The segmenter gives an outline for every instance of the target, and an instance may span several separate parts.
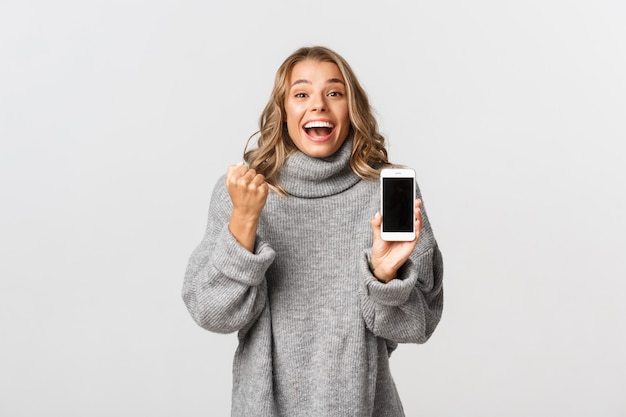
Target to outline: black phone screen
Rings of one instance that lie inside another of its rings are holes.
[[[413,198],[414,180],[411,178],[383,178],[382,199],[383,221],[382,228],[383,232],[409,232],[413,231],[414,217],[414,203]]]

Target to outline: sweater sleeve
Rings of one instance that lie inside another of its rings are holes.
[[[225,185],[225,178],[221,177],[215,188],[211,200],[206,231],[203,239],[193,252],[188,262],[183,285],[182,298],[189,312],[198,325],[208,330],[220,333],[231,333],[249,326],[256,320],[264,307],[267,297],[265,273],[275,257],[275,252],[267,243],[257,240],[254,253],[250,253],[237,242],[228,229],[228,223],[232,207]]]
[[[359,269],[362,279],[360,287],[360,293],[362,312],[366,325],[375,335],[396,343],[424,343],[429,339],[440,320],[443,308],[443,263],[442,256],[423,209],[424,224],[419,241],[414,251],[405,264],[399,269],[397,278],[385,284],[378,281],[369,268],[371,249],[365,251],[359,262]]]

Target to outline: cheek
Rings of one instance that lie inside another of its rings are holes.
[[[286,108],[285,114],[285,118],[284,123],[285,121],[287,131],[289,136],[292,140],[297,137],[299,130],[299,119],[295,113],[294,115],[293,109]]]
[[[341,117],[341,122],[344,130],[350,130],[351,127],[351,123],[348,111],[347,112],[347,108],[346,111]]]
[[[284,116],[286,121],[295,121],[299,119],[300,118],[300,114],[301,112],[298,106],[293,104],[294,103],[285,103],[284,112],[285,110],[285,116]]]
[[[287,112],[285,121],[289,130],[290,130],[298,128],[299,123],[297,118],[293,113]]]
[[[338,106],[336,110],[336,113],[339,117],[342,123],[347,124],[345,123],[350,123],[349,111],[348,106],[347,104],[339,106]]]

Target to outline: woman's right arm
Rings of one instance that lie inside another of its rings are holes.
[[[252,250],[243,245],[250,242],[250,230],[236,238],[235,234],[239,225],[233,223],[234,211],[230,191],[226,186],[228,174],[220,179],[213,192],[205,235],[190,257],[186,270],[182,294],[183,299],[191,315],[198,325],[208,330],[220,333],[230,333],[249,326],[260,314],[266,303],[267,295],[265,272],[274,260],[275,252],[269,245],[256,239],[256,226],[253,231]],[[231,231],[233,224],[235,230]]]

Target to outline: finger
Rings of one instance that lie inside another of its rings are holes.
[[[422,202],[421,199],[416,199],[415,204],[415,221],[414,225],[416,234],[416,240],[418,240],[423,224],[422,206]]]
[[[422,228],[423,222],[420,215],[420,217],[416,218],[415,223],[415,228],[416,236],[419,236],[419,232],[420,233]]]
[[[251,179],[251,183],[257,186],[258,186],[262,185],[265,181],[265,179],[264,175],[260,174],[256,174],[252,180]]]
[[[416,241],[419,240],[423,224],[422,216],[420,211],[416,216],[414,227],[415,229],[415,233]]]
[[[241,171],[241,177],[238,179],[243,180],[243,182],[249,183],[252,179],[253,179],[256,174],[256,172],[252,169],[248,169],[246,166],[246,169]]]
[[[262,191],[266,198],[269,193],[269,185],[265,182],[264,182],[257,187]]]
[[[227,180],[230,179],[241,177],[247,169],[244,162],[239,162],[239,163],[232,165],[228,166],[227,171]]]
[[[236,166],[232,169],[231,174],[229,178],[227,178],[227,183],[231,184],[231,186],[236,187],[246,188],[251,185],[251,181],[253,180],[256,175],[255,170],[249,169],[244,165],[241,166]]]
[[[381,212],[377,212],[370,222],[373,234],[374,239],[380,239],[381,232],[380,228],[381,228],[382,217],[380,213]]]
[[[414,213],[415,218],[420,220],[421,222],[422,218],[422,203],[420,199],[417,199],[415,202]]]

